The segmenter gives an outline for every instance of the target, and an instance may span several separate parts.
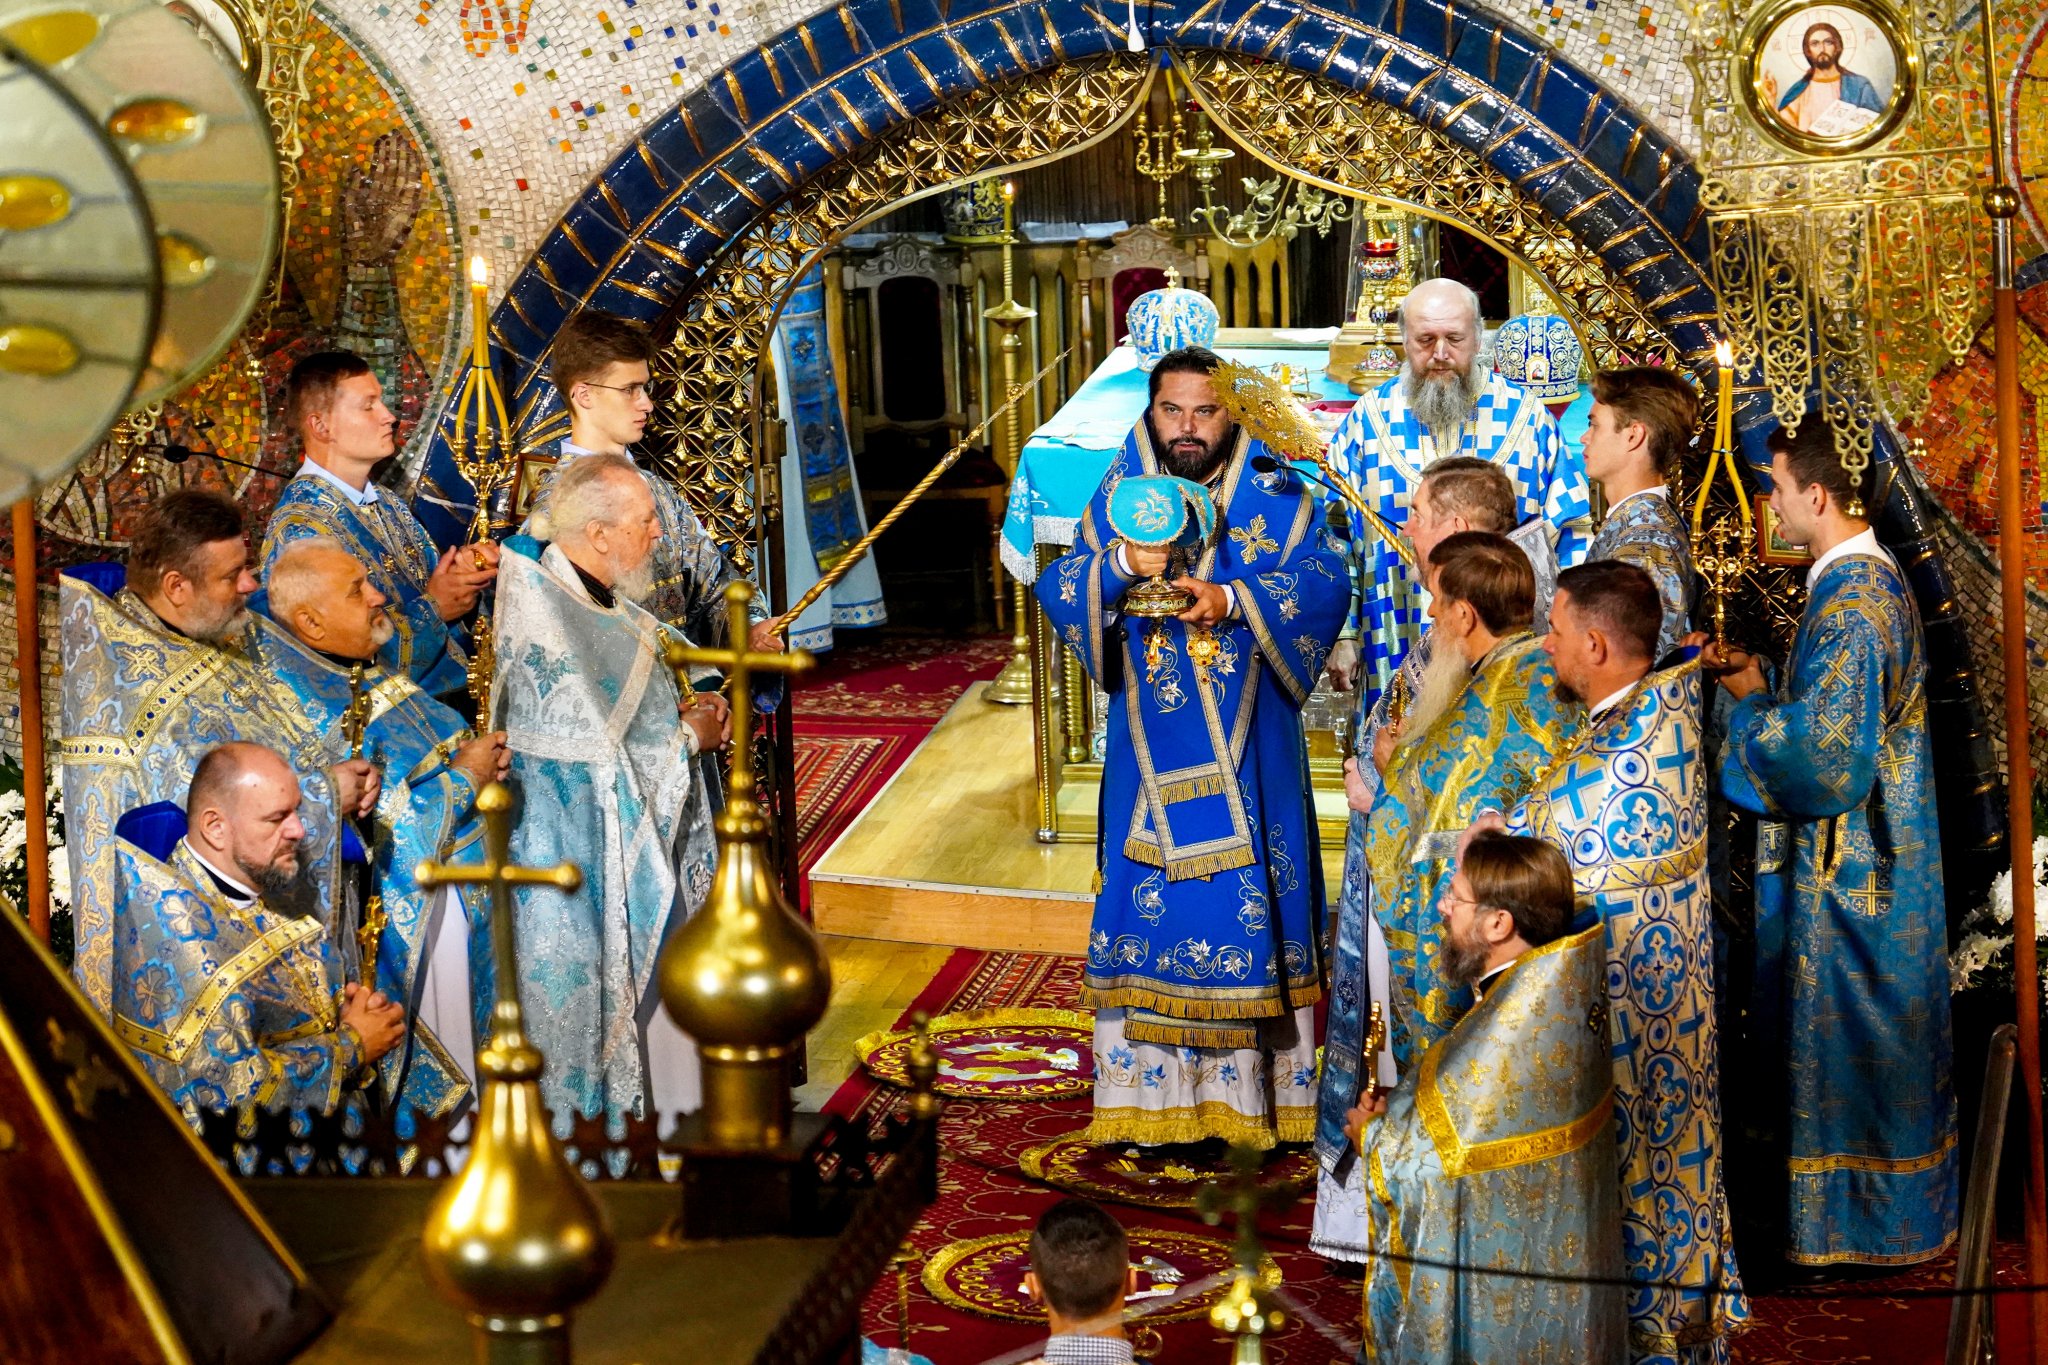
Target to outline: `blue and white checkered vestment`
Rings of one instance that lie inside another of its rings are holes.
[[[1410,413],[1399,375],[1362,397],[1332,438],[1328,452],[1334,470],[1358,489],[1390,527],[1405,525],[1408,506],[1423,469],[1437,459],[1461,454],[1485,458],[1503,466],[1516,486],[1518,523],[1540,517],[1556,530],[1556,559],[1562,568],[1582,561],[1593,534],[1589,485],[1580,453],[1565,442],[1548,410],[1512,381],[1490,372],[1473,413],[1456,442],[1440,442]],[[1399,556],[1369,527],[1354,525],[1348,553],[1354,577],[1354,599],[1345,634],[1361,641],[1360,714],[1368,714],[1422,630],[1425,593]]]

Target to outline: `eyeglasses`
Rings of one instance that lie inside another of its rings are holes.
[[[609,390],[625,394],[629,401],[636,401],[647,394],[648,386],[644,383],[637,383],[624,386],[616,386],[599,384],[592,381],[582,381],[589,387]]]

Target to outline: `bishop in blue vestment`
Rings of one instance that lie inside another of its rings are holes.
[[[1786,1179],[1782,1194],[1786,1258],[1804,1266],[1915,1264],[1941,1255],[1958,1233],[1958,1160],[1943,884],[1926,712],[1924,643],[1920,621],[1904,577],[1865,522],[1842,511],[1851,490],[1823,423],[1809,419],[1796,438],[1774,438],[1772,503],[1787,537],[1818,552],[1808,576],[1808,601],[1779,685],[1772,691],[1754,659],[1723,679],[1735,702],[1719,781],[1731,802],[1758,815],[1755,991],[1749,1013],[1754,1055],[1783,1067],[1768,1123]]]
[[[1089,504],[1074,548],[1040,575],[1035,589],[1054,628],[1110,699],[1098,853],[1100,876],[1083,995],[1096,1009],[1097,1100],[1089,1136],[1099,1142],[1177,1143],[1215,1136],[1262,1147],[1310,1138],[1313,1127],[1314,1043],[1310,1008],[1322,994],[1320,927],[1324,896],[1299,710],[1315,685],[1348,597],[1340,551],[1321,534],[1318,508],[1301,478],[1284,465],[1267,474],[1251,468],[1264,445],[1228,418],[1211,381],[1217,357],[1195,349],[1166,356],[1152,373],[1152,401]],[[1108,502],[1123,478],[1168,473],[1213,487],[1216,521],[1178,584],[1197,599],[1177,620],[1127,617],[1121,605],[1156,556],[1110,536]]]

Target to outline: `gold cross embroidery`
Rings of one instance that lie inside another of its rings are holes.
[[[1264,514],[1257,514],[1245,527],[1231,529],[1230,536],[1238,545],[1244,562],[1249,565],[1255,562],[1263,552],[1278,552],[1279,546],[1266,532],[1267,521]]]
[[[1851,743],[1850,729],[1855,718],[1852,714],[1845,713],[1831,718],[1824,715],[1816,717],[1820,731],[1819,740],[1822,747],[1848,747]]]

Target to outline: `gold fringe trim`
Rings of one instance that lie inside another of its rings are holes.
[[[1217,873],[1253,865],[1257,860],[1257,854],[1248,841],[1230,849],[1198,855],[1177,857],[1169,861],[1157,846],[1145,843],[1133,835],[1123,846],[1123,854],[1132,861],[1149,866],[1164,868],[1170,881],[1212,876]]]
[[[1311,1109],[1282,1108],[1276,1118],[1244,1115],[1221,1101],[1202,1101],[1191,1110],[1186,1107],[1155,1111],[1130,1108],[1096,1109],[1083,1139],[1094,1145],[1137,1143],[1146,1145],[1191,1144],[1213,1137],[1258,1150],[1268,1150],[1277,1145],[1309,1143],[1314,1139],[1315,1111]]]
[[[1146,988],[1128,986],[1105,989],[1082,983],[1081,1002],[1092,1009],[1119,1008],[1148,1010],[1174,1017],[1205,1020],[1276,1019],[1296,1009],[1320,1003],[1324,994],[1321,983],[1312,977],[1288,984],[1286,1000],[1270,995],[1248,1000],[1215,999],[1172,995]]]
[[[1239,1028],[1226,1025],[1214,1027],[1177,1027],[1162,1023],[1149,1023],[1127,1018],[1123,1030],[1126,1038],[1132,1041],[1168,1046],[1220,1049],[1241,1049],[1259,1046],[1257,1028]]]
[[[1198,777],[1162,784],[1159,789],[1159,799],[1162,804],[1170,805],[1204,797],[1223,794],[1227,789],[1223,777],[1216,772]]]

